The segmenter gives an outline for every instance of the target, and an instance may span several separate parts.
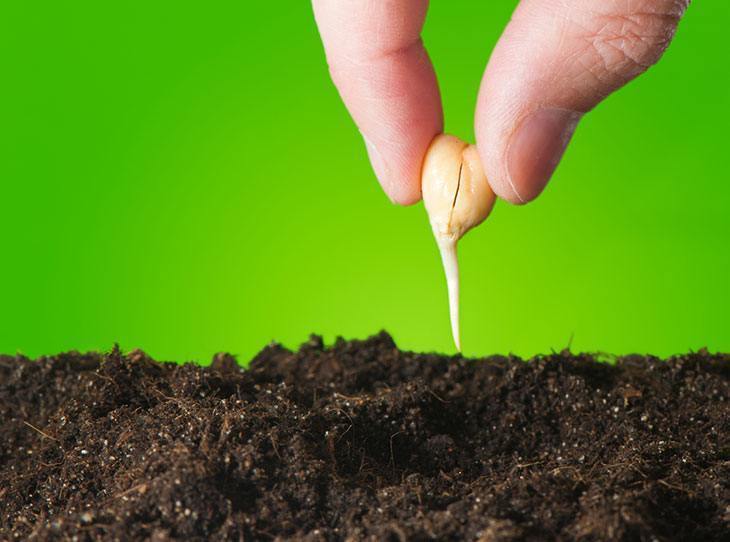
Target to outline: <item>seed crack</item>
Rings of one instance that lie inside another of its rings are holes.
[[[463,159],[460,164],[457,182],[457,185],[451,208],[447,225],[447,230],[451,231],[451,224],[460,188],[463,166]]]

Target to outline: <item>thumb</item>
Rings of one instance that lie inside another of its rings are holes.
[[[591,109],[610,93],[624,85],[657,61],[673,37],[678,22],[690,0],[577,0],[569,2],[562,0],[522,0],[490,58],[480,89],[475,122],[477,144],[490,184],[500,197],[514,203],[525,203],[537,197],[550,179],[582,115]]]

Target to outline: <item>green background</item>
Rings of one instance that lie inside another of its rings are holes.
[[[385,327],[404,349],[452,352],[445,288],[439,259],[422,206],[395,208],[380,191],[367,162],[363,144],[331,84],[308,2],[227,2],[23,3],[24,7],[0,6],[0,230],[3,258],[0,267],[0,351],[34,356],[73,349],[143,348],[157,358],[208,361],[215,351],[231,351],[246,361],[272,339],[294,347],[315,331],[331,341],[338,335],[362,338]],[[490,219],[462,242],[462,336],[466,355],[512,352],[525,356],[571,345],[574,350],[668,354],[694,349],[730,350],[730,211],[728,133],[730,102],[727,45],[728,2],[693,3],[662,62],[587,115],[544,197],[523,208],[499,203]],[[473,109],[481,74],[492,47],[509,18],[514,2],[433,2],[423,35],[440,79],[448,131],[472,140]]]

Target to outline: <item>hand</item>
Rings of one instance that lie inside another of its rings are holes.
[[[549,180],[583,114],[657,61],[667,46],[690,0],[522,0],[495,48],[482,79],[475,118],[477,146],[488,179],[497,196],[514,203],[526,203],[539,195]],[[427,0],[313,0],[315,16],[324,44],[332,78],[364,138],[372,166],[385,192],[397,204],[413,204],[421,198],[420,170],[425,151],[435,135],[443,131],[443,116],[436,76],[420,36],[428,5]]]

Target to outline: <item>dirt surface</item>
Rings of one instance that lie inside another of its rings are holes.
[[[65,354],[32,362],[22,357],[0,357],[0,539],[34,539],[267,540],[271,539],[348,540],[730,540],[730,356],[700,352],[663,361],[639,357],[618,358],[615,366],[566,352],[529,360],[495,357],[475,361],[401,352],[385,333],[365,341],[339,342],[329,349],[315,336],[295,354],[275,345],[265,348],[244,372],[229,355],[217,355],[211,367],[155,363],[143,353]]]

